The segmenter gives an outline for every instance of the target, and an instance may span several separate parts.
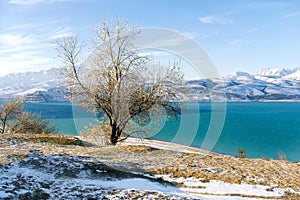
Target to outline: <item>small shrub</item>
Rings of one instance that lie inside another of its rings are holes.
[[[263,155],[261,158],[263,160],[267,160],[266,156]]]
[[[15,122],[11,125],[10,129],[12,133],[17,133],[36,134],[44,134],[57,133],[58,131],[58,129],[51,121],[44,119],[41,118],[41,115],[33,114],[34,113],[23,112]]]
[[[244,149],[240,148],[238,148],[237,151],[239,155],[239,158],[245,158],[246,156],[246,151]]]
[[[279,151],[278,154],[278,159],[281,160],[287,161],[287,158],[285,153]]]
[[[211,181],[207,178],[203,178],[201,181],[201,182],[206,183],[210,182]]]
[[[85,129],[79,133],[81,138],[82,139],[90,143],[100,146],[106,146],[110,144],[110,138],[111,128],[108,123],[107,121],[103,120],[96,124],[90,123],[89,126],[85,126]]]

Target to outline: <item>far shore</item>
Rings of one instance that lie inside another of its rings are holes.
[[[235,100],[217,101],[192,101],[194,100],[188,101],[178,101],[181,103],[246,103],[265,102],[267,103],[272,102],[290,102],[294,102],[299,103],[300,101],[300,99],[289,99],[273,100],[269,100],[264,99],[260,100]],[[28,103],[62,103],[73,103],[69,101],[67,101],[52,102],[38,101],[25,101]],[[0,98],[1,99],[8,99],[6,98]]]

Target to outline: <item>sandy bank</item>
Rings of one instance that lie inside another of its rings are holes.
[[[129,145],[142,145],[163,150],[175,151],[185,153],[191,153],[205,155],[222,155],[220,154],[202,149],[173,143],[169,142],[154,140],[144,139],[142,140],[138,138],[128,138],[128,139],[118,145],[124,146]]]

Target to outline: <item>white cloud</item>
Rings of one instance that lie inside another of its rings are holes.
[[[9,0],[8,2],[12,4],[19,5],[34,5],[42,3],[49,3],[58,2],[62,2],[77,1],[75,0]]]
[[[9,26],[11,27],[7,27],[3,30],[10,31],[25,31],[29,29],[42,30],[47,30],[47,32],[50,26],[56,25],[60,23],[64,23],[64,24],[68,22],[68,20],[66,19],[57,19],[59,20],[54,20],[39,22],[33,22],[20,24],[16,24]]]
[[[56,39],[69,36],[72,35],[73,35],[75,34],[70,31],[72,29],[69,27],[62,27],[64,28],[59,28],[52,31],[51,32],[50,39]]]
[[[196,39],[199,35],[199,33],[197,32],[182,32],[182,34],[183,34],[189,38],[192,39]]]
[[[32,36],[31,35],[25,36],[24,36],[20,34],[0,34],[0,43],[3,45],[7,45],[18,46],[29,43],[33,42]]]
[[[300,17],[300,12],[291,12],[293,13],[289,13],[285,15],[285,18],[296,17]]]
[[[200,16],[199,21],[203,23],[212,24],[216,23],[217,20],[216,19],[214,16],[204,16],[206,17],[201,17]]]
[[[9,0],[8,2],[12,4],[23,5],[31,5],[40,3],[45,2],[49,2],[49,0]]]
[[[3,54],[10,54],[25,53],[28,51],[30,51],[43,50],[49,46],[50,41],[46,38],[44,38],[44,35],[39,35],[39,36],[31,34],[32,35],[26,35],[10,33],[5,33],[7,34],[0,34],[0,53]]]
[[[187,37],[187,38],[192,40],[201,39],[203,40],[213,36],[219,35],[220,31],[218,30],[204,30],[206,31],[201,31],[195,32],[197,31],[192,32],[194,31],[188,32],[180,32],[181,35],[182,33],[182,35]],[[178,42],[180,43],[181,41],[179,40]]]
[[[236,39],[228,41],[228,44],[233,47],[240,47],[244,44],[244,40],[240,39]]]
[[[21,24],[13,26],[7,28],[7,30],[15,30],[24,29],[28,29],[34,27],[32,23],[29,23],[25,24]]]
[[[232,24],[233,22],[232,20],[228,19],[223,16],[211,15],[207,16],[199,17],[198,19],[201,23],[208,24]]]
[[[23,30],[18,30],[18,29],[7,31],[1,34],[0,35],[0,64],[1,68],[0,75],[2,75],[13,72],[18,71],[24,71],[42,69],[46,69],[52,67],[57,66],[58,63],[52,58],[56,56],[53,44],[53,40],[60,37],[64,36],[70,32],[70,27],[65,27],[55,28],[51,30],[51,26],[46,29],[46,27],[39,27],[43,31],[32,31],[30,34],[26,35]],[[24,24],[24,26],[14,27],[22,29],[29,25]]]
[[[39,57],[29,58],[22,55],[16,55],[14,56],[5,58],[1,58],[0,62],[0,66],[4,66],[2,67],[4,68],[1,67],[0,76],[1,76],[14,72],[19,72],[34,71],[38,70],[47,69],[51,68],[53,66],[46,65],[43,63],[49,63],[53,62],[51,58],[43,57]],[[11,59],[15,59],[13,63],[11,60]]]

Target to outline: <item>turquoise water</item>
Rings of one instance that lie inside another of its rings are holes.
[[[236,149],[243,148],[246,152],[247,157],[260,157],[264,156],[277,159],[279,152],[286,154],[288,160],[295,161],[300,161],[300,103],[285,102],[275,103],[262,103],[253,102],[249,103],[227,103],[224,127],[221,129],[220,136],[212,134],[209,143],[213,143],[217,141],[212,150],[213,151],[225,154],[238,155]],[[207,135],[208,129],[210,125],[213,131],[215,127],[222,125],[222,120],[212,118],[214,113],[222,113],[222,107],[212,108],[210,103],[190,103],[184,106],[186,113],[176,118],[169,118],[160,132],[152,135],[154,139],[174,142],[201,148],[205,147],[204,139]],[[30,103],[26,106],[28,110],[40,113],[45,117],[54,121],[60,129],[60,133],[67,134],[78,134],[83,127],[97,118],[93,114],[83,111],[80,107],[67,103]]]

